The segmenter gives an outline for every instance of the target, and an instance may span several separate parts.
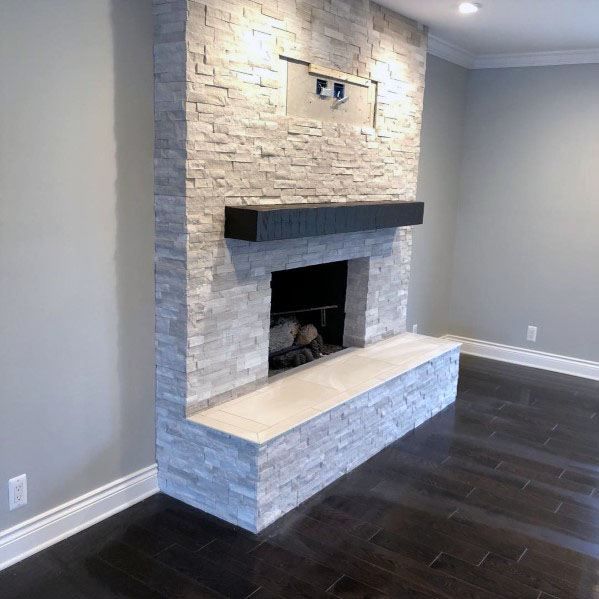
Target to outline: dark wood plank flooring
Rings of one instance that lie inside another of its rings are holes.
[[[458,402],[323,491],[259,535],[247,533],[159,494],[0,573],[0,598],[199,598],[206,597],[255,598],[398,598],[495,599],[599,598],[599,383],[475,358],[462,358]]]

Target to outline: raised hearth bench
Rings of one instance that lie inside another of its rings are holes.
[[[187,417],[185,437],[178,447],[171,447],[171,460],[187,461],[194,454],[193,480],[168,475],[160,482],[167,493],[214,515],[254,532],[259,531],[456,400],[460,344],[446,340],[405,333],[362,348],[351,348],[271,379],[263,388]]]

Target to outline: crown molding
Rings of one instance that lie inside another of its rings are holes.
[[[538,52],[514,54],[496,54],[480,55],[475,57],[473,68],[480,69],[518,67],[547,66],[552,66],[599,63],[599,48],[579,50]]]
[[[562,51],[554,51],[523,53],[505,53],[476,55],[467,50],[434,35],[429,35],[429,42],[428,53],[468,69],[479,69],[566,65],[599,63],[599,48]]]
[[[474,68],[475,55],[468,51],[458,46],[433,35],[428,35],[428,52],[433,55],[468,69]]]

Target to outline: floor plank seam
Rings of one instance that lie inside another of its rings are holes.
[[[119,566],[106,560],[99,554],[95,557],[99,560],[108,566],[120,572],[126,576],[126,577],[136,581],[136,582],[140,583],[145,587],[151,590],[155,590],[151,586],[146,583],[148,582],[143,580],[137,576],[128,572]]]
[[[428,565],[428,567],[432,567],[435,562],[443,555],[443,552],[439,552],[435,557]]]
[[[326,593],[332,592],[332,590],[335,586],[337,584],[344,578],[345,574],[341,574],[341,576],[337,579],[326,589],[325,590]]]
[[[479,567],[482,566],[486,559],[490,556],[491,552],[489,550],[475,567]]]

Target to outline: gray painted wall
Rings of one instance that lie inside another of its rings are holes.
[[[0,530],[17,523],[154,462],[154,430],[153,183],[152,160],[153,128],[152,21],[150,0],[2,0],[0,8],[0,306]],[[29,487],[29,506],[8,512],[7,478],[27,472]]]
[[[569,66],[482,70],[470,72],[462,170],[462,190],[459,204],[449,329],[454,334],[596,361],[599,355],[599,65]],[[540,327],[536,345],[525,341],[526,329],[529,322]]]
[[[421,143],[421,153],[417,199],[425,202],[425,215],[424,224],[414,228],[411,276],[408,300],[408,331],[417,322],[420,333],[442,335],[448,332],[449,310],[456,222],[459,195],[460,169],[468,74],[468,70],[428,54]]]

